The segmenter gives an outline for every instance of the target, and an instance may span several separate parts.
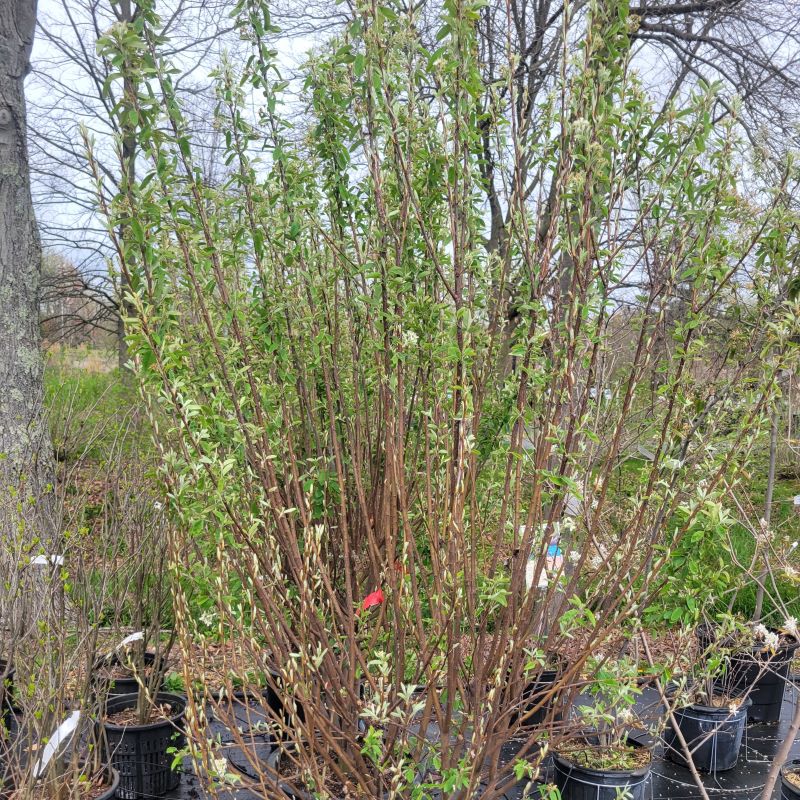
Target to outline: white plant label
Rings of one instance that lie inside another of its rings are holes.
[[[56,729],[48,741],[44,748],[41,756],[34,769],[34,776],[39,779],[44,774],[49,763],[60,749],[67,744],[74,733],[77,727],[80,717],[80,711],[73,711]]]
[[[116,649],[121,649],[134,642],[144,640],[144,631],[138,631],[131,634],[125,638],[118,644]]]
[[[35,566],[63,566],[64,562],[64,557],[61,555],[51,554],[53,555],[39,555],[32,559],[31,564]]]

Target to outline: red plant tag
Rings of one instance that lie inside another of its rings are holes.
[[[382,604],[385,598],[382,589],[378,589],[365,597],[362,603],[361,610],[365,611],[373,607]]]

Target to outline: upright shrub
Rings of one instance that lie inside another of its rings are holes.
[[[554,689],[574,693],[581,669],[622,628],[639,636],[639,614],[663,588],[659,572],[724,480],[735,482],[762,432],[778,369],[788,360],[796,306],[783,298],[753,304],[754,334],[721,360],[722,314],[737,297],[743,280],[781,285],[787,264],[760,257],[764,246],[790,226],[785,186],[748,202],[738,191],[740,151],[733,124],[714,123],[711,86],[657,114],[630,67],[628,3],[594,4],[557,87],[537,114],[538,136],[522,138],[503,110],[527,99],[515,93],[513,52],[496,52],[496,82],[481,82],[475,24],[482,10],[479,0],[446,0],[438,11],[435,49],[426,46],[417,11],[359,3],[347,30],[314,52],[304,68],[302,123],[294,124],[282,101],[287,92],[268,42],[275,35],[265,3],[241,0],[234,19],[254,53],[245,65],[222,63],[217,73],[217,123],[225,133],[227,178],[220,186],[204,183],[195,154],[198,148],[175,96],[175,70],[161,58],[160,20],[147,6],[133,24],[113,28],[99,43],[130,89],[115,110],[134,126],[146,164],[104,209],[130,292],[129,338],[135,369],[152,412],[168,504],[178,530],[172,547],[179,640],[184,651],[224,639],[236,685],[266,683],[283,696],[283,712],[270,712],[295,768],[293,781],[328,797],[337,784],[356,797],[408,796],[437,791],[448,797],[492,796],[537,769],[544,729],[525,730],[514,763],[500,762],[501,746],[520,731],[520,688],[575,636],[572,657]],[[186,658],[193,752],[212,773],[216,751],[205,735],[203,714],[212,688]],[[610,506],[610,491],[619,459],[644,440],[653,453],[626,504]],[[479,187],[494,180],[506,224],[490,233]],[[266,797],[281,796],[271,766],[253,756],[254,787]],[[554,745],[575,731],[551,714],[546,734]]]

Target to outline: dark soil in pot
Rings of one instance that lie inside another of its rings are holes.
[[[780,719],[781,710],[785,686],[787,682],[791,664],[798,646],[797,642],[784,644],[775,654],[757,648],[731,656],[727,675],[717,683],[724,693],[736,696],[742,695],[749,691],[749,697],[752,702],[748,712],[748,720],[753,722],[768,723],[777,723]]]
[[[712,706],[694,704],[674,711],[675,721],[691,752],[693,762],[698,770],[708,772],[719,772],[731,769],[736,765],[747,720],[748,709],[751,702],[749,698],[739,705],[734,713],[728,705]],[[670,726],[664,735],[666,757],[672,762],[684,767],[688,765],[680,742],[674,729]]]
[[[590,740],[565,743],[553,755],[555,781],[563,800],[616,800],[621,796],[634,800],[646,800],[649,796],[648,782],[651,768],[651,752],[640,743],[630,739],[623,752],[613,754],[618,763],[625,763],[624,767],[603,768],[594,765],[603,761],[603,751],[595,746]]]
[[[782,765],[780,773],[781,781],[781,800],[800,800],[800,758],[787,762]]]
[[[137,694],[116,696],[108,699],[106,710],[106,718],[103,723],[108,756],[112,765],[120,774],[120,783],[116,796],[122,800],[135,800],[139,798],[160,796],[177,787],[181,775],[172,769],[173,754],[169,750],[183,747],[184,737],[181,729],[186,707],[185,699],[177,695],[161,692],[156,695],[156,705],[161,713],[153,716],[157,717],[143,726],[136,721]]]
[[[98,689],[104,691],[109,697],[136,693],[139,688],[139,683],[132,669],[128,667],[118,655],[113,655],[112,657],[99,661],[95,664],[93,677],[95,685]],[[156,654],[148,651],[143,656],[145,675],[140,677],[146,681],[151,673],[156,667]]]

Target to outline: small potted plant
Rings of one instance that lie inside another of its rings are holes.
[[[680,692],[680,687],[673,687],[670,692],[670,699],[676,706],[672,713],[669,725],[664,736],[666,757],[681,766],[688,766],[688,758],[680,738],[686,743],[693,764],[699,770],[713,773],[731,769],[736,765],[747,720],[747,712],[752,700],[727,694],[714,679],[724,665],[722,656],[716,655],[706,666],[706,673],[686,690]]]
[[[78,765],[65,773],[67,792],[66,796],[78,797],[82,800],[112,800],[117,797],[117,791],[119,787],[119,772],[107,766],[103,766],[99,769],[91,769],[84,765]]]
[[[67,798],[78,800],[111,800],[116,797],[120,780],[118,771],[102,759],[96,738],[97,730],[95,726],[88,726],[84,737],[80,736],[80,730],[76,730],[75,740],[80,738],[87,746],[73,747],[71,757],[63,762],[55,763],[50,779],[45,785],[49,792],[48,796],[56,800]]]
[[[721,680],[723,692],[731,696],[740,696],[747,693],[752,702],[748,710],[748,721],[764,723],[777,723],[780,718],[784,691],[792,661],[800,642],[796,634],[796,622],[790,619],[788,623],[793,624],[794,631],[785,627],[779,630],[770,630],[761,623],[751,627],[744,641],[739,644],[729,658],[729,667]]]
[[[783,764],[780,771],[781,783],[781,800],[800,800],[800,759],[794,759]]]
[[[100,750],[97,746],[95,726],[86,724],[88,720],[81,711],[73,711],[53,729],[56,717],[52,712],[45,711],[41,716],[39,726],[28,719],[7,753],[2,785],[11,792],[11,798],[34,797],[48,800],[112,800],[120,782],[117,772],[101,759]]]
[[[589,666],[591,678],[586,690],[593,703],[577,705],[577,711],[582,728],[581,732],[554,746],[555,782],[564,800],[614,800],[621,796],[634,800],[643,800],[648,796],[647,785],[650,775],[652,751],[631,735],[631,729],[637,720],[633,710],[637,696],[642,692],[637,682],[638,670],[635,663],[627,659],[612,661],[601,659],[591,659]]]
[[[138,552],[150,554],[133,565],[134,572],[131,583],[135,588],[130,601],[132,620],[142,631],[126,638],[116,652],[118,663],[129,670],[136,683],[136,691],[128,694],[114,694],[100,701],[104,751],[112,765],[121,774],[117,797],[123,800],[160,796],[177,787],[181,775],[173,769],[173,750],[182,748],[184,743],[183,724],[187,702],[184,697],[161,690],[170,650],[176,637],[174,631],[163,642],[161,623],[172,605],[168,577],[165,570],[166,542],[165,531],[159,524],[153,524],[144,530],[144,537],[137,547]],[[150,650],[155,654],[153,660],[146,658]]]
[[[104,750],[113,767],[119,772],[121,782],[116,796],[124,800],[145,797],[160,796],[178,786],[180,775],[173,768],[172,750],[183,746],[182,725],[187,702],[182,696],[162,690],[167,655],[174,641],[174,633],[163,646],[156,614],[150,632],[156,654],[155,660],[145,660],[147,638],[144,634],[126,642],[124,647],[118,649],[119,663],[128,668],[137,685],[136,691],[126,694],[113,694],[101,699]]]
[[[103,724],[106,751],[112,764],[120,773],[120,785],[116,795],[123,800],[136,800],[143,797],[160,796],[177,787],[181,776],[173,768],[172,749],[184,747],[182,727],[187,701],[181,696],[165,692],[158,692],[152,696],[144,684],[136,694],[114,696],[107,701]]]

